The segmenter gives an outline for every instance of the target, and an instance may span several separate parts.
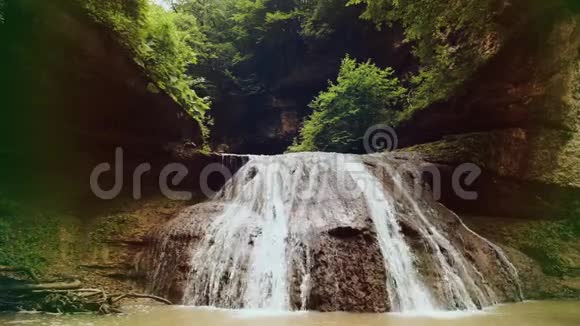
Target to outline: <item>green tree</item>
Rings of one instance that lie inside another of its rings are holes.
[[[305,151],[357,152],[362,150],[363,136],[368,128],[378,123],[389,123],[393,122],[405,96],[406,90],[394,76],[391,68],[381,69],[369,61],[361,63],[347,56],[342,63],[336,83],[330,82],[327,90],[323,92],[309,105],[315,112],[305,121],[299,137],[293,146],[289,150],[294,152]]]
[[[210,70],[205,72],[210,74],[217,71],[224,72],[230,69],[234,60],[238,53],[233,44],[235,37],[233,31],[234,23],[232,17],[235,11],[235,0],[175,0],[171,3],[174,10],[182,15],[195,17],[201,34],[199,45],[194,47],[198,55],[199,65]]]
[[[191,66],[196,64],[197,52],[204,48],[204,37],[199,28],[196,17],[180,12],[167,11],[158,5],[152,4],[147,0],[88,0],[81,3],[97,21],[111,29],[134,55],[134,60],[142,66],[158,87],[166,92],[187,112],[199,122],[207,136],[207,130],[204,126],[206,121],[205,114],[209,107],[209,99],[199,97],[194,88],[194,78],[188,73]]]
[[[487,0],[349,0],[350,5],[366,4],[366,9],[361,17],[375,23],[380,28],[398,21],[405,29],[406,41],[414,43],[414,53],[421,63],[420,71],[411,78],[414,89],[407,115],[409,115],[415,110],[421,109],[436,101],[444,100],[482,64],[496,54],[502,42],[499,38],[498,28],[493,19],[499,9],[493,7],[493,1]]]
[[[346,6],[349,0],[319,0],[315,1],[309,1],[305,2],[301,9],[302,19],[302,35],[310,40],[317,41],[328,39],[331,35],[337,31],[337,27],[343,24],[348,25],[351,27],[355,21],[349,16],[350,12]]]
[[[153,6],[150,10],[148,16],[148,23],[144,32],[144,38],[139,50],[139,59],[148,69],[160,88],[165,90],[195,118],[199,121],[203,121],[205,111],[208,109],[208,103],[199,97],[191,88],[194,81],[187,73],[189,66],[196,63],[196,53],[193,48],[204,46],[195,42],[202,36],[197,28],[195,17],[177,13],[169,13],[159,6]]]

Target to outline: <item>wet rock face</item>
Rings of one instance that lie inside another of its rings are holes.
[[[429,298],[424,299],[438,309],[473,309],[501,302],[519,300],[520,296],[516,273],[499,248],[468,229],[454,213],[425,196],[417,198],[410,196],[413,180],[380,171],[382,166],[396,166],[399,162],[387,157],[372,157],[364,158],[334,154],[295,154],[276,157],[254,158],[239,171],[214,200],[188,208],[177,217],[150,234],[150,246],[142,253],[139,268],[147,273],[151,292],[170,298],[173,302],[196,305],[212,305],[225,308],[267,308],[293,310],[372,312],[401,311],[415,300],[405,287],[413,285]],[[357,184],[357,174],[364,184],[376,180],[379,187],[362,192]],[[310,183],[322,197],[302,196]],[[263,178],[274,171],[282,173],[282,178]],[[403,254],[410,255],[407,266],[400,261]],[[381,217],[395,222],[385,225],[381,224]],[[350,189],[348,198],[342,197],[344,189]],[[355,164],[355,171],[348,171],[348,164]],[[337,158],[353,161],[342,164]],[[279,165],[283,161],[288,168]]]
[[[477,297],[480,290],[484,293],[493,293],[493,299],[491,303],[511,302],[520,300],[521,291],[518,279],[514,276],[511,264],[506,263],[507,258],[499,248],[465,227],[458,217],[442,206],[435,207],[430,213],[435,219],[443,219],[443,223],[440,231],[446,235],[453,247],[458,249],[468,265],[467,273],[471,274],[476,287],[472,287],[466,282],[468,289],[472,296]],[[436,297],[445,298],[449,294],[442,279],[446,276],[440,271],[432,267],[437,265],[435,254],[432,250],[421,250],[427,246],[425,239],[417,239],[413,244],[417,257],[417,265],[426,279]],[[456,258],[444,248],[441,248],[441,253],[447,261],[453,262]],[[475,305],[480,309],[491,304],[474,300]],[[452,309],[463,309],[451,303],[445,308]]]
[[[382,178],[382,182],[388,192],[393,193],[396,199],[396,211],[400,230],[411,247],[416,259],[414,263],[442,309],[466,309],[454,303],[453,297],[457,295],[450,292],[445,279],[449,277],[437,260],[442,259],[451,266],[455,274],[462,278],[469,294],[478,309],[496,303],[517,301],[522,299],[521,287],[517,271],[499,247],[469,229],[455,213],[433,199],[433,195],[419,179],[413,178],[418,175],[416,163],[403,160],[397,160],[388,155],[364,159],[378,178]],[[385,163],[401,173],[399,182],[384,170]],[[432,226],[426,228],[420,218],[425,218]],[[406,193],[411,195],[410,199],[401,187],[407,189]]]
[[[221,205],[213,203],[202,203],[185,209],[175,218],[166,223],[163,227],[156,229],[147,236],[148,249],[137,256],[136,263],[138,270],[145,272],[149,291],[162,294],[171,301],[175,303],[183,303],[190,272],[192,270],[191,261],[194,251],[204,233],[203,227],[210,218],[223,210]]]
[[[363,312],[385,312],[390,310],[387,298],[388,294],[385,284],[386,275],[379,247],[374,234],[366,230],[348,229],[355,232],[349,237],[342,233],[338,236],[330,234],[322,234],[320,240],[323,245],[312,253],[314,262],[310,277],[313,287],[306,303],[306,309],[325,312],[336,311]]]

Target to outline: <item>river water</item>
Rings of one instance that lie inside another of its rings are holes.
[[[520,325],[533,326],[555,326],[580,325],[580,302],[569,301],[553,302],[528,302],[496,306],[481,312],[448,312],[426,316],[403,314],[366,314],[305,312],[282,314],[269,314],[265,312],[244,310],[232,311],[206,308],[151,306],[134,306],[126,307],[127,314],[114,316],[76,315],[70,316],[57,316],[38,314],[16,314],[0,315],[0,325],[82,326],[152,326],[157,325],[180,326],[204,325],[221,326],[268,326],[272,325],[283,326],[347,326],[360,325],[379,326],[448,325],[485,326],[489,325],[502,326],[516,326]]]

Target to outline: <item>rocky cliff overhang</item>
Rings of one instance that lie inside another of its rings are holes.
[[[533,11],[496,56],[486,64],[448,101],[435,104],[418,113],[398,130],[400,145],[407,147],[404,151],[417,159],[452,168],[466,162],[475,163],[483,169],[484,175],[478,185],[483,197],[477,202],[454,201],[450,199],[446,202],[450,207],[472,214],[487,214],[503,216],[557,216],[579,197],[580,179],[580,14],[564,2],[555,1],[539,6],[544,9]]]
[[[115,32],[96,22],[74,1],[12,1],[6,7],[6,22],[1,26],[2,48],[2,117],[0,121],[0,157],[2,184],[7,192],[14,193],[21,189],[25,196],[32,189],[42,185],[41,193],[54,193],[55,186],[68,193],[87,192],[90,170],[98,163],[112,160],[115,148],[122,147],[128,160],[137,162],[156,161],[165,156],[164,145],[188,141],[202,146],[200,125],[192,118],[168,95],[155,87],[144,69],[133,60],[133,54],[120,41]]]

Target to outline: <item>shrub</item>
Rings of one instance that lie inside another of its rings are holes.
[[[381,69],[370,62],[358,63],[353,59],[347,56],[342,63],[336,83],[330,82],[327,90],[322,92],[309,105],[315,112],[305,121],[298,140],[290,147],[289,151],[316,151],[357,152],[362,150],[362,139],[367,129],[372,126],[379,123],[392,123],[406,91],[400,84],[399,80],[393,76],[392,68]]]

